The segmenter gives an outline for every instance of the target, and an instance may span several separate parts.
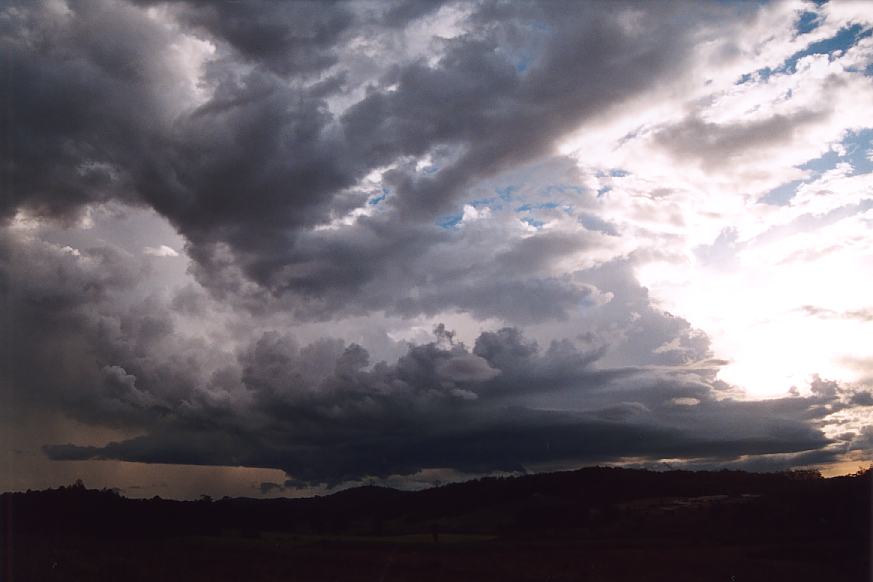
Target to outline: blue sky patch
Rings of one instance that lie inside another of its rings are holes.
[[[542,221],[530,216],[526,216],[521,218],[522,221],[536,228],[540,228],[546,224]]]
[[[569,193],[576,194],[580,194],[586,191],[584,187],[573,185],[550,185],[538,192],[542,196],[548,196],[556,194],[564,194]]]
[[[864,174],[873,172],[873,162],[868,157],[873,149],[873,129],[869,128],[849,133],[842,143],[846,150],[846,154],[843,159],[852,164],[855,174]]]
[[[387,196],[388,193],[383,188],[383,192],[381,194],[369,199],[367,203],[370,205],[377,205],[383,201]]]
[[[461,221],[462,221],[463,215],[462,213],[458,213],[443,217],[437,220],[436,223],[439,227],[449,230],[457,228]]]
[[[855,174],[864,174],[873,172],[873,162],[868,157],[869,153],[873,148],[873,129],[864,129],[857,131],[849,131],[841,142],[846,151],[846,155],[841,155],[832,150],[817,158],[806,162],[798,167],[805,170],[810,170],[818,175],[834,168],[841,162],[847,162],[851,164]]]
[[[820,157],[806,162],[798,167],[805,170],[809,170],[819,175],[835,167],[839,162],[841,158],[839,154],[836,151],[830,150]]]
[[[522,51],[517,57],[516,61],[514,64],[517,73],[521,74],[525,72],[533,60],[533,56],[530,51]]]
[[[618,236],[619,233],[615,225],[592,214],[586,213],[582,213],[578,216],[577,221],[584,226],[587,230],[600,232],[612,236]]]
[[[808,180],[796,180],[783,184],[767,193],[759,199],[760,203],[776,205],[784,205],[789,203],[796,193],[797,188],[803,183],[816,179],[824,173],[834,168],[841,162],[846,162],[850,163],[855,174],[864,174],[873,172],[873,161],[869,158],[871,150],[873,150],[873,129],[865,129],[853,132],[848,132],[845,138],[841,142],[846,151],[846,155],[841,155],[832,149],[819,157],[808,161],[797,167],[814,173]]]
[[[552,27],[546,23],[541,21],[532,21],[527,27],[530,33],[527,44],[513,55],[513,64],[517,73],[523,75],[538,58],[542,53],[546,45],[546,41],[552,34]]]
[[[780,66],[774,72],[780,73],[784,72],[795,73],[797,62],[804,57],[815,54],[829,54],[838,50],[844,51],[851,47],[864,37],[871,35],[871,29],[864,29],[859,23],[850,27],[843,28],[833,37],[810,44],[807,48],[796,53],[790,57]]]
[[[491,197],[493,198],[485,198],[475,199],[465,203],[476,208],[489,207],[500,208],[501,205],[498,202],[498,198]]]
[[[431,165],[433,166],[428,166],[421,169],[420,173],[427,176],[433,175],[439,171],[439,166]]]
[[[803,182],[802,180],[795,180],[790,182],[783,184],[767,193],[759,199],[759,202],[772,205],[785,205],[789,203],[791,199],[795,196],[797,189]]]
[[[620,168],[611,168],[607,170],[599,170],[595,172],[595,176],[600,177],[624,177],[630,175],[630,172]],[[623,139],[632,137],[632,134],[628,134],[625,138],[621,138]]]
[[[503,187],[494,188],[496,192],[501,199],[505,201],[509,201],[512,197],[513,192],[517,191],[520,188],[517,186],[507,186]]]
[[[806,34],[817,28],[821,23],[820,15],[814,12],[807,11],[802,13],[798,20],[795,28],[799,34]]]
[[[775,73],[786,73],[793,74],[796,70],[797,62],[804,57],[815,54],[829,54],[835,51],[844,51],[854,46],[857,42],[873,33],[873,29],[864,29],[860,24],[856,24],[842,29],[832,37],[812,43],[804,49],[795,53],[786,59],[782,64],[775,68],[766,67],[753,72],[743,74],[734,84],[739,85],[758,79],[765,80]],[[805,19],[801,17],[800,23]]]
[[[552,201],[544,203],[538,204],[533,204],[527,203],[520,206],[516,208],[516,212],[528,212],[532,210],[545,209],[553,209],[558,207],[559,203]]]
[[[756,75],[753,73],[744,73],[735,83],[735,85],[741,85],[751,81],[755,79]]]

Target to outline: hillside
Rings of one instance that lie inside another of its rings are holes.
[[[871,471],[826,480],[811,472],[760,474],[731,471],[707,472],[658,472],[611,468],[589,468],[576,471],[509,478],[490,478],[414,492],[367,486],[309,499],[135,500],[78,486],[1,496],[5,580],[262,580],[481,579],[500,573],[500,579],[551,580],[629,580],[645,573],[647,579],[800,580],[864,580],[869,572]]]

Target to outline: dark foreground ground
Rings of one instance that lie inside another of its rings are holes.
[[[811,473],[760,475],[736,472],[664,473],[598,468],[512,479],[489,479],[414,493],[367,487],[309,500],[230,500],[186,502],[125,499],[114,494],[76,487],[3,496],[3,582],[81,580],[154,581],[166,580],[205,581],[429,581],[433,580],[608,581],[670,580],[675,581],[872,581],[870,566],[871,484],[870,471],[849,477],[822,479]]]

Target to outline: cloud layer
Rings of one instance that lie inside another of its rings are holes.
[[[196,1],[53,0],[0,7],[0,49],[7,57],[0,262],[2,382],[7,425],[30,426],[48,412],[119,431],[117,440],[87,443],[76,433],[42,444],[51,460],[101,459],[282,469],[292,484],[327,484],[444,469],[471,474],[597,462],[788,465],[839,460],[863,448],[873,366],[862,340],[870,331],[869,280],[847,285],[858,269],[873,266],[871,152],[871,19],[861,5],[680,3],[302,2],[209,3]],[[823,267],[847,284],[836,289],[810,283]],[[819,332],[841,339],[823,351],[809,339]],[[784,372],[799,353],[806,367]]]

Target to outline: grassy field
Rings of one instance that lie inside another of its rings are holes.
[[[710,544],[678,539],[508,541],[482,535],[442,535],[436,544],[429,533],[399,536],[294,536],[266,534],[256,539],[237,536],[193,537],[156,541],[114,541],[71,538],[17,540],[14,582],[110,580],[137,582],[164,580],[206,581],[227,580],[265,581],[462,581],[466,580],[555,581],[616,581],[663,580],[696,582],[706,580],[733,581],[860,581],[869,579],[863,560],[856,559],[864,547],[822,542],[805,546],[794,544]]]

